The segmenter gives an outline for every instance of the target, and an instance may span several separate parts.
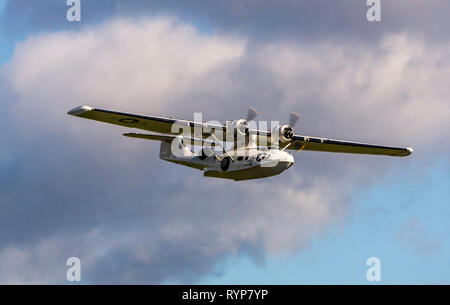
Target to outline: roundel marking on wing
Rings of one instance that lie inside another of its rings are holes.
[[[120,121],[120,122],[128,124],[133,124],[139,122],[139,120],[131,118],[123,118],[118,120]]]

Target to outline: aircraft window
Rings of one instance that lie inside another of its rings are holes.
[[[236,159],[239,161],[243,160],[243,156],[240,156]]]
[[[247,156],[246,155],[245,160],[248,160],[250,158]]]

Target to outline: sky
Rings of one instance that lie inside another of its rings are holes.
[[[0,100],[2,104],[0,142],[0,283],[43,284],[66,283],[67,257],[78,256],[82,264],[82,283],[281,284],[450,284],[450,206],[449,144],[445,140],[450,128],[449,100],[450,52],[448,1],[381,1],[382,22],[367,22],[365,1],[188,1],[124,1],[82,0],[81,22],[67,22],[65,1],[0,0]],[[194,112],[202,112],[204,120],[224,120],[244,117],[249,106],[257,108],[261,120],[287,121],[290,110],[301,114],[295,133],[415,148],[412,156],[397,158],[306,152],[294,153],[296,164],[279,176],[260,180],[236,182],[202,177],[200,172],[158,160],[159,144],[121,136],[125,128],[73,118],[65,113],[79,104],[136,113],[173,116],[192,120]],[[375,256],[381,261],[381,282],[368,282],[366,260]]]

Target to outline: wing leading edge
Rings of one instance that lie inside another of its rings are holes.
[[[287,149],[300,151],[301,150],[320,151],[325,152],[346,153],[361,154],[382,155],[402,157],[410,155],[413,151],[413,148],[394,147],[372,144],[363,143],[330,139],[324,138],[303,136],[299,135],[294,135],[292,143]]]
[[[141,115],[121,112],[99,109],[88,106],[79,106],[69,111],[68,114],[71,115],[84,118],[127,127],[140,129],[165,134],[174,134],[171,132],[173,124],[177,123],[184,126],[189,126],[192,130],[195,126],[200,128],[205,127],[225,130],[225,126],[219,125],[199,123],[185,120],[180,120],[173,118],[154,116]]]

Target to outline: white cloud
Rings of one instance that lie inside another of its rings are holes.
[[[418,147],[427,151],[431,150],[431,144],[441,142],[442,131],[450,129],[450,110],[448,98],[450,90],[445,81],[450,75],[448,43],[429,46],[422,41],[403,34],[392,34],[384,37],[380,43],[374,43],[373,47],[349,43],[337,43],[323,42],[311,44],[277,45],[268,46],[260,55],[259,62],[277,75],[277,83],[283,92],[284,99],[280,102],[292,105],[313,104],[318,108],[325,110],[326,117],[320,118],[319,126],[355,137],[366,138],[393,145],[406,145]],[[339,126],[333,126],[338,120]]]
[[[87,28],[80,32],[64,32],[34,36],[18,46],[9,69],[9,76],[11,87],[20,96],[15,108],[22,112],[50,115],[61,122],[68,119],[60,113],[69,107],[87,103],[125,109],[140,109],[144,112],[158,112],[167,109],[163,106],[174,98],[184,94],[202,76],[240,58],[244,50],[245,43],[242,39],[201,35],[191,26],[170,18],[160,18],[135,21],[121,19],[97,27]]]

